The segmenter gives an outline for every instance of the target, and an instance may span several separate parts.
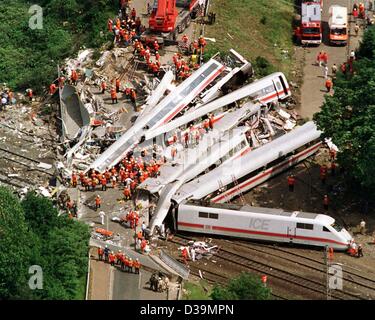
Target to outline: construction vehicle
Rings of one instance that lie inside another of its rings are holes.
[[[346,45],[348,40],[348,29],[347,8],[337,5],[332,5],[329,9],[329,38],[330,44],[335,45]]]
[[[149,28],[142,34],[141,39],[144,42],[149,43],[157,40],[159,44],[175,43],[177,38],[178,33],[181,33],[190,25],[191,21],[197,17],[199,11],[205,12],[200,4],[200,0],[154,0],[151,14],[149,20]]]
[[[300,24],[295,30],[295,36],[302,45],[307,44],[307,45],[312,44],[319,45],[322,41],[322,33],[321,10],[321,4],[314,2],[306,2],[301,4],[301,11]]]

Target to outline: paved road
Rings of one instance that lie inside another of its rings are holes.
[[[157,293],[153,291],[149,290],[149,286],[145,284],[149,279],[151,277],[151,273],[144,270],[139,275],[122,272],[116,269],[114,272],[113,281],[112,300],[166,300],[166,293]]]
[[[348,12],[351,12],[352,8],[353,0],[325,0],[322,14],[323,26],[323,43],[318,47],[310,47],[306,48],[304,72],[304,79],[301,91],[301,107],[298,111],[302,117],[312,119],[313,114],[321,110],[320,108],[324,101],[324,96],[326,93],[325,87],[324,70],[316,65],[316,57],[321,50],[327,52],[329,60],[328,61],[329,72],[331,72],[331,67],[334,63],[339,67],[341,63],[347,59],[348,52],[357,47],[360,36],[356,37],[354,35],[354,22],[350,22],[351,30],[350,34],[351,34],[349,47],[342,47],[330,46],[328,43],[328,22],[329,16],[328,12],[331,5],[336,4],[348,7]],[[351,14],[349,17],[349,21],[353,20]],[[362,29],[359,34],[362,35]]]

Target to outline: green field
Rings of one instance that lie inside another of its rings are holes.
[[[186,290],[186,294],[183,297],[184,300],[212,300],[209,296],[210,292],[209,293],[210,289],[206,282],[207,281],[202,280],[198,282],[185,282],[184,285],[184,289]],[[208,292],[205,291],[208,290]]]
[[[294,13],[293,0],[269,0],[265,1],[253,0],[212,0],[210,11],[216,12],[216,22],[213,26],[206,25],[205,36],[215,38],[216,42],[209,42],[209,50],[212,54],[217,51],[225,52],[232,48],[254,63],[257,57],[263,57],[270,62],[272,66],[268,72],[276,70],[283,71],[288,75],[290,71],[292,63],[293,44],[292,39],[292,24]]]

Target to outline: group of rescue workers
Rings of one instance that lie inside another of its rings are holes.
[[[115,254],[114,252],[109,249],[107,245],[106,245],[104,249],[100,246],[97,249],[98,257],[99,261],[103,261],[110,264],[112,266],[119,266],[121,270],[127,272],[132,273],[139,274],[140,268],[141,268],[141,264],[138,258],[134,260],[125,254],[120,250]]]
[[[91,169],[85,174],[84,172],[77,173],[73,170],[71,177],[71,184],[73,187],[77,187],[79,182],[85,191],[95,191],[99,185],[102,191],[106,191],[109,184],[114,188],[116,188],[120,185],[124,186],[123,193],[125,200],[130,200],[137,186],[149,177],[156,177],[159,173],[160,165],[164,162],[164,158],[158,161],[151,159],[148,163],[140,156],[137,160],[131,155],[129,155],[121,161],[119,165],[115,166],[110,169],[108,168],[103,172],[101,173],[95,170]],[[96,209],[100,208],[100,198],[96,202]]]

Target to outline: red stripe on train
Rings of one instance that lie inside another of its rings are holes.
[[[229,232],[236,233],[255,234],[268,236],[275,237],[289,238],[305,240],[317,241],[329,243],[333,243],[341,245],[347,245],[346,243],[340,242],[334,240],[316,237],[299,236],[295,235],[291,235],[276,233],[260,231],[256,231],[243,229],[223,227],[219,226],[211,226],[212,230],[224,231]],[[204,229],[204,225],[200,224],[196,224],[184,222],[178,222],[178,225],[194,228]]]
[[[213,199],[212,202],[216,202],[219,201],[227,196],[232,194],[238,191],[252,183],[257,181],[267,175],[268,175],[284,166],[285,166],[308,153],[314,150],[315,149],[319,148],[322,143],[321,142],[316,145],[311,147],[312,148],[307,149],[303,152],[298,155],[293,157],[283,164],[280,164],[274,167],[269,169],[262,174],[261,174],[250,180],[245,183],[241,184],[237,187],[234,189],[229,190],[228,192],[223,194],[218,197]]]

